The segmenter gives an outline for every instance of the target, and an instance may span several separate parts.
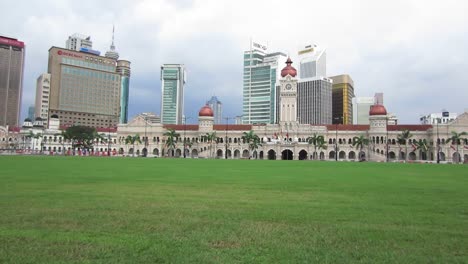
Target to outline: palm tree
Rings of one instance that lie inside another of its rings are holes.
[[[451,143],[456,145],[456,151],[458,154],[458,160],[455,162],[459,163],[460,161],[461,156],[459,152],[459,144],[466,138],[462,136],[464,136],[468,135],[468,133],[466,132],[462,132],[458,133],[455,131],[451,131],[452,136],[446,141],[448,143],[453,142]]]
[[[324,136],[320,135],[317,135],[317,133],[313,133],[315,134],[311,137],[308,137],[307,140],[308,144],[313,144],[314,146],[314,150],[313,157],[314,161],[317,157],[317,147],[320,145],[324,146],[325,143]]]
[[[403,144],[405,145],[405,162],[406,162],[408,157],[407,150],[408,146],[407,144],[407,140],[411,138],[413,136],[410,132],[409,130],[402,130],[401,134],[397,137],[398,142],[400,145]]]
[[[204,140],[208,142],[209,143],[210,155],[211,159],[213,156],[213,143],[217,137],[216,136],[216,132],[211,132],[213,133],[205,133],[207,134],[203,136]]]
[[[133,136],[129,135],[125,138],[125,144],[131,144],[133,145],[133,149],[132,154],[134,158],[135,152],[135,143],[137,143],[141,144],[142,142],[140,138],[139,134],[137,134]]]
[[[420,158],[423,154],[427,155],[427,152],[429,148],[427,144],[427,143],[426,139],[422,139],[424,140],[420,140],[419,142],[415,142],[416,148],[417,149],[420,151]]]
[[[361,135],[353,138],[353,141],[352,146],[359,150],[359,160],[362,160],[361,153],[362,153],[362,149],[369,144],[369,139],[364,136],[365,135]],[[337,153],[334,154],[337,155]]]
[[[253,130],[248,131],[250,132],[243,132],[243,137],[242,135],[243,142],[248,144],[249,148],[249,157],[251,156],[251,152],[261,146],[261,141],[258,135],[255,134]]]
[[[176,145],[176,142],[177,138],[181,135],[178,133],[176,133],[174,129],[168,129],[168,131],[163,134],[163,135],[167,137],[167,139],[165,145],[167,147],[171,154],[171,156],[174,156],[174,149]]]

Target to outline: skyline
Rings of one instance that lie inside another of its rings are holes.
[[[385,93],[385,105],[388,111],[397,115],[401,123],[419,123],[419,116],[446,109],[459,114],[467,108],[468,89],[463,87],[468,81],[468,76],[462,72],[468,65],[468,52],[463,48],[468,44],[467,19],[463,14],[467,4],[454,1],[396,1],[381,3],[362,1],[358,4],[341,1],[314,2],[302,1],[287,2],[291,7],[285,9],[282,1],[270,1],[267,6],[258,2],[219,3],[215,1],[120,1],[96,3],[86,0],[78,4],[70,1],[50,0],[26,5],[3,1],[5,21],[0,27],[0,35],[16,38],[26,43],[26,56],[21,117],[20,122],[26,117],[28,107],[34,104],[36,78],[47,71],[47,56],[49,48],[53,46],[64,47],[68,36],[77,33],[90,35],[94,48],[104,53],[108,50],[112,40],[112,25],[115,24],[115,45],[122,58],[132,61],[132,79],[130,85],[129,119],[142,112],[152,112],[160,114],[161,88],[159,70],[163,63],[184,63],[188,71],[185,92],[185,115],[195,117],[200,107],[214,94],[223,102],[225,116],[233,117],[242,114],[242,53],[249,48],[250,39],[267,44],[270,52],[280,51],[290,54],[297,69],[297,52],[300,46],[307,43],[315,43],[327,49],[327,75],[350,74],[354,81],[356,96],[372,96],[377,92]],[[254,10],[260,10],[254,17],[244,15]]]

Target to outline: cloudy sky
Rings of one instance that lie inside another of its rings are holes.
[[[350,74],[354,80],[356,96],[371,96],[376,92],[383,92],[387,110],[396,114],[402,123],[417,123],[420,115],[445,109],[459,113],[468,108],[468,17],[465,13],[468,8],[468,2],[463,1],[403,0],[382,1],[378,0],[346,1],[330,0],[324,1],[306,0],[270,1],[170,0],[132,0],[95,1],[87,0],[74,1],[60,0],[26,1],[22,0],[12,1],[0,0],[2,11],[0,34],[22,40],[27,46],[23,99],[23,119],[28,106],[33,105],[35,94],[35,81],[39,74],[47,71],[47,61],[48,49],[52,46],[64,47],[68,36],[77,32],[91,36],[94,48],[106,52],[111,42],[112,24],[116,27],[115,44],[122,58],[132,61],[132,70],[130,98],[130,117],[142,112],[160,112],[160,66],[164,63],[182,63],[186,65],[188,74],[186,89],[186,115],[196,117],[198,109],[214,94],[224,103],[224,116],[241,115],[242,93],[242,52],[248,49],[250,38],[267,43],[270,51],[282,51],[291,55],[293,60],[299,46],[308,43],[314,43],[327,48],[327,71],[329,76],[345,73]]]

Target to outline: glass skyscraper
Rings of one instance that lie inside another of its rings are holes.
[[[164,124],[182,124],[183,113],[184,107],[184,88],[186,81],[186,75],[185,68],[183,64],[164,64],[161,68],[161,122]]]
[[[221,124],[222,122],[222,103],[218,99],[216,96],[212,96],[212,97],[208,102],[207,100],[207,105],[209,105],[213,111],[214,115],[214,124]]]
[[[251,43],[251,49],[244,52],[243,97],[243,114],[242,118],[244,124],[264,123],[269,124],[276,123],[276,84],[280,77],[280,68],[286,60],[286,54],[280,52],[272,53],[266,53],[266,47],[255,43]]]

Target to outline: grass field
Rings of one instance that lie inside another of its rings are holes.
[[[0,157],[0,263],[271,263],[468,263],[468,167],[464,165],[409,164],[280,161],[163,159],[67,157]]]

